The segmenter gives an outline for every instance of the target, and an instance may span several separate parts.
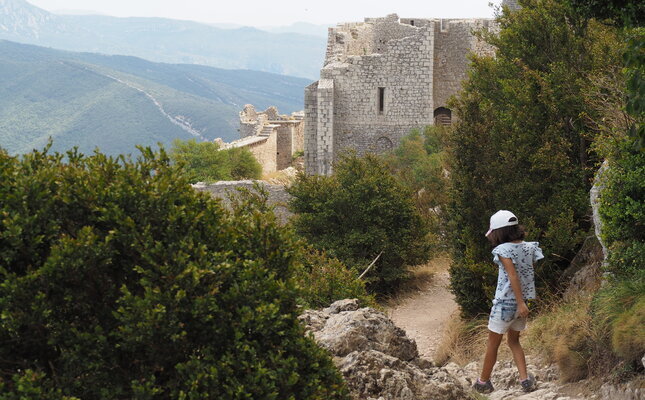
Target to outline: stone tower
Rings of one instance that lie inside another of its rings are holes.
[[[364,22],[340,24],[329,30],[326,58],[318,81],[305,88],[305,168],[308,174],[331,174],[333,161],[345,149],[354,149],[361,153],[386,151],[398,145],[400,139],[414,129],[437,123],[450,124],[453,116],[447,105],[448,99],[460,89],[461,82],[466,76],[469,53],[492,53],[493,49],[473,35],[474,30],[495,28],[494,21],[487,19],[432,19],[400,18],[395,14],[382,18],[367,18]]]

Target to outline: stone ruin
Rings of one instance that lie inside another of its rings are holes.
[[[360,152],[384,152],[398,145],[400,139],[413,129],[436,124],[451,124],[453,117],[447,103],[449,98],[460,90],[462,81],[466,76],[469,54],[494,54],[494,49],[479,39],[473,32],[479,30],[493,30],[498,28],[493,19],[447,19],[399,18],[395,13],[383,18],[366,18],[364,22],[340,24],[329,30],[326,58],[318,80],[305,88],[305,170],[310,174],[331,174],[333,161],[343,149],[351,148]]]
[[[295,155],[304,149],[304,112],[295,112],[288,116],[279,114],[277,107],[271,107],[261,112],[256,111],[253,105],[247,104],[239,114],[240,118],[240,126],[239,130],[241,138],[230,143],[225,143],[219,138],[214,141],[219,144],[221,149],[235,148],[242,147],[249,149],[261,165],[264,174],[286,169],[291,166]]]

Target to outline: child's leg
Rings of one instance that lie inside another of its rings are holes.
[[[486,352],[481,375],[480,380],[484,382],[489,381],[494,366],[496,362],[498,350],[500,343],[504,335],[489,331],[489,333]]]
[[[528,378],[524,352],[519,341],[520,333],[521,332],[510,329],[507,333],[507,343],[511,351],[512,351],[513,357],[519,372],[520,380],[524,380]]]

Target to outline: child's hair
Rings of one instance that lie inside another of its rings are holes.
[[[510,242],[518,240],[523,240],[525,237],[525,231],[523,226],[519,225],[512,225],[494,229],[487,237],[490,242],[494,247],[499,245],[503,243]]]

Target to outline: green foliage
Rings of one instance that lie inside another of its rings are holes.
[[[428,259],[427,226],[414,205],[411,191],[398,181],[378,156],[369,154],[363,157],[349,153],[342,156],[334,166],[334,174],[330,176],[309,176],[301,174],[288,191],[293,197],[289,205],[295,213],[294,223],[297,233],[306,238],[316,249],[326,251],[329,256],[337,259],[360,274],[382,251],[380,259],[366,276],[369,288],[379,293],[391,291],[398,282],[407,275],[406,266],[420,264]]]
[[[499,209],[509,209],[516,213],[528,232],[528,239],[540,241],[547,257],[536,266],[536,277],[540,293],[557,291],[559,273],[568,266],[589,227],[588,192],[597,157],[589,148],[595,126],[587,121],[600,119],[599,112],[588,107],[586,94],[593,91],[594,83],[588,76],[604,76],[614,69],[619,59],[620,46],[613,28],[584,21],[572,10],[554,0],[526,0],[520,10],[500,16],[500,34],[485,34],[484,38],[497,48],[496,57],[474,57],[471,71],[463,90],[453,104],[460,118],[451,137],[450,151],[451,175],[451,197],[448,212],[453,250],[452,288],[465,315],[473,315],[488,310],[488,302],[478,302],[483,298],[489,298],[494,294],[486,289],[491,279],[491,273],[473,264],[490,259],[490,247],[485,238],[489,216]],[[476,283],[479,270],[483,273],[481,283]]]
[[[206,194],[194,192],[162,150],[158,155],[145,148],[136,162],[126,158],[110,158],[98,153],[89,158],[70,151],[63,162],[63,155],[34,152],[19,160],[0,151],[0,268],[0,385],[3,399],[26,398],[62,399],[71,396],[86,399],[188,399],[205,398],[326,399],[347,398],[341,380],[328,355],[306,336],[297,321],[296,288],[291,280],[297,246],[290,232],[278,226],[273,215],[252,199],[237,202],[231,214]]]
[[[618,276],[629,277],[633,276],[641,270],[645,264],[645,153],[632,148],[630,140],[624,140],[620,145],[621,151],[616,152],[614,156],[609,159],[609,168],[603,178],[604,186],[600,198],[600,213],[603,223],[602,235],[606,245],[610,250],[608,266],[609,270]]]
[[[422,133],[415,129],[407,136],[403,138],[393,153],[384,156],[387,162],[399,181],[413,192],[416,205],[419,211],[429,223],[429,238],[435,247],[441,246],[445,235],[444,225],[441,217],[448,201],[448,180],[446,172],[446,153],[445,149],[447,132],[445,127],[438,126],[427,126]]]
[[[296,270],[295,278],[297,283],[301,287],[300,304],[307,308],[319,308],[326,307],[335,301],[350,298],[358,298],[363,306],[372,306],[376,304],[374,298],[367,293],[365,285],[356,272],[348,268],[336,259],[328,257],[325,253],[306,246],[300,257],[300,264]]]
[[[190,182],[211,182],[221,180],[259,179],[262,175],[262,167],[247,148],[233,148],[220,150],[218,144],[211,142],[198,142],[194,139],[183,141],[175,139],[170,155],[172,161],[182,166]]]
[[[608,19],[617,25],[634,26],[642,25],[645,21],[645,4],[639,0],[567,0],[568,3],[578,12],[589,18],[595,18],[603,20]]]

